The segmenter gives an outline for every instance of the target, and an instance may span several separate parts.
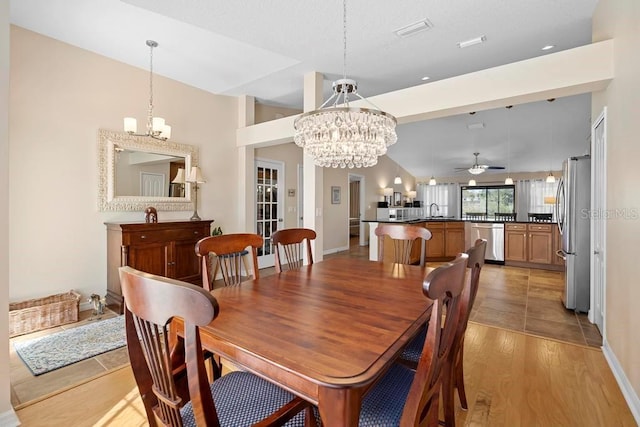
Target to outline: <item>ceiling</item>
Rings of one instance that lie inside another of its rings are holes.
[[[11,22],[27,29],[147,70],[149,54],[145,41],[152,38],[160,44],[154,52],[154,72],[213,93],[232,95],[252,94],[260,103],[302,109],[303,76],[312,70],[325,75],[325,100],[331,93],[331,81],[342,77],[344,71],[342,5],[341,1],[215,0],[11,0]],[[458,0],[454,2],[430,0],[408,0],[393,2],[382,0],[349,0],[347,6],[347,76],[358,81],[360,94],[367,97],[425,83],[421,78],[428,75],[430,82],[588,44],[591,40],[591,16],[598,0]],[[474,162],[473,151],[480,152],[479,163],[509,167],[512,172],[559,170],[563,158],[588,152],[590,121],[590,94],[516,106],[509,110],[503,108],[397,126],[398,143],[389,149],[388,155],[413,175],[419,177],[453,175],[455,167],[470,167]],[[426,18],[433,28],[402,38],[393,31]],[[487,37],[484,43],[461,49],[456,43],[481,36]],[[485,126],[471,131],[467,125],[481,123]],[[555,45],[553,49],[541,51],[545,45]]]

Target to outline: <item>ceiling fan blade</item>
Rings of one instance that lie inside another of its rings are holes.
[[[486,166],[486,169],[499,170],[504,170],[505,168],[506,167],[498,166]]]

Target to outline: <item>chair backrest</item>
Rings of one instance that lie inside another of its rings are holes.
[[[226,286],[239,285],[243,279],[242,273],[243,257],[250,254],[252,261],[252,272],[246,271],[247,279],[255,279],[259,278],[257,258],[257,250],[263,246],[263,239],[260,235],[251,233],[236,233],[206,237],[197,242],[195,249],[196,254],[201,258],[201,263],[203,288],[207,290],[211,290],[215,273],[219,268]],[[216,257],[213,264],[210,255],[215,255]]]
[[[431,232],[426,228],[419,226],[404,224],[381,224],[375,229],[375,233],[378,238],[378,260],[382,261],[384,258],[384,242],[385,236],[389,236],[393,240],[394,254],[394,262],[404,264],[410,264],[410,260],[413,247],[414,241],[419,238],[423,239],[424,243],[421,249],[420,260],[420,265],[424,267],[425,259],[425,249],[426,241],[431,239]]]
[[[433,300],[432,312],[426,334],[425,342],[415,375],[402,414],[400,425],[438,425],[439,395],[443,377],[446,373],[446,365],[454,344],[455,337],[461,317],[461,313],[465,310],[468,300],[463,292],[468,254],[459,254],[454,261],[437,268],[429,273],[423,281],[423,292],[426,297]]]
[[[142,344],[128,348],[132,360],[140,361],[142,353],[153,384],[151,389],[156,399],[156,405],[153,412],[167,426],[183,426],[179,408],[186,403],[179,393],[174,379],[172,355],[169,339],[170,334],[168,327],[174,317],[180,317],[184,320],[185,357],[189,379],[189,392],[197,425],[219,426],[218,418],[211,394],[199,336],[199,327],[209,324],[218,314],[219,310],[217,302],[213,296],[200,287],[187,283],[138,271],[130,267],[120,267],[120,279],[127,312],[127,343],[137,342]],[[150,425],[156,425],[149,412],[147,412]]]
[[[466,254],[468,255],[467,266],[469,269],[469,275],[464,292],[469,294],[468,298],[469,298],[467,310],[463,314],[460,322],[458,335],[457,339],[462,339],[466,330],[471,311],[473,307],[477,294],[479,286],[479,281],[480,273],[485,261],[486,247],[487,243],[487,239],[477,239],[472,247],[467,249]]]
[[[316,239],[316,233],[313,229],[300,228],[281,229],[272,234],[271,239],[274,246],[275,258],[275,268],[276,272],[282,272],[282,261],[280,257],[280,252],[284,253],[288,270],[299,269],[302,265],[303,246],[306,239],[306,251],[309,264],[313,264],[313,259],[310,241]]]

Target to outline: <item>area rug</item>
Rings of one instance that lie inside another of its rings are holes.
[[[26,341],[14,343],[14,348],[19,356],[35,376],[43,374],[121,347],[126,346],[124,315],[65,330],[60,332]]]

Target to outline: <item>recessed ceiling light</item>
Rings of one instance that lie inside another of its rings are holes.
[[[468,129],[470,130],[483,129],[485,126],[486,125],[482,122],[478,122],[476,123],[472,123],[467,125]]]
[[[430,78],[429,76],[425,76],[420,79],[423,81],[425,81],[430,79]]]
[[[458,48],[465,48],[473,45],[482,43],[487,40],[485,35],[457,43]]]
[[[406,37],[420,32],[425,31],[433,27],[433,26],[427,19],[423,19],[423,20],[413,23],[395,30],[394,31],[395,34],[400,37]]]
[[[541,48],[543,49],[540,49],[544,51],[552,49],[556,46],[554,45],[547,45]]]

